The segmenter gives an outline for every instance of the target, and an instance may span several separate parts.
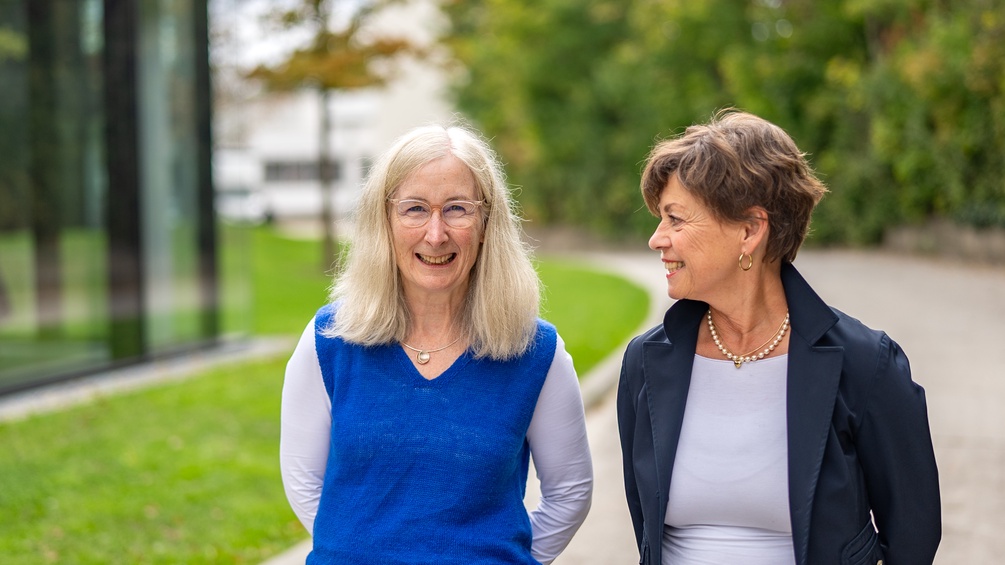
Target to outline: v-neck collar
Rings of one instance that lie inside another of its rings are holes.
[[[390,344],[389,347],[393,350],[392,355],[397,362],[402,366],[402,374],[419,386],[443,386],[452,379],[454,375],[462,371],[472,358],[469,350],[465,350],[462,354],[455,359],[451,365],[438,375],[432,378],[427,378],[417,369],[408,353],[401,347],[397,344]]]

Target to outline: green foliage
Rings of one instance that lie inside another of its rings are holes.
[[[875,149],[880,159],[889,164],[896,185],[911,188],[898,191],[898,205],[907,220],[918,220],[933,215],[951,217],[978,225],[1000,222],[1005,216],[1005,109],[1005,4],[999,0],[972,0],[952,8],[933,6],[914,12],[913,26],[901,30],[902,38],[889,49],[882,64],[876,66],[869,85],[878,95],[874,98]]]
[[[4,26],[0,28],[0,63],[9,60],[19,61],[24,59],[28,52],[27,40],[22,33]]]
[[[639,169],[655,140],[678,133],[692,123],[706,121],[718,108],[735,107],[757,113],[788,130],[832,190],[815,215],[814,239],[820,243],[868,244],[878,241],[887,226],[943,215],[976,225],[1005,225],[1005,85],[1005,3],[1001,0],[963,0],[952,5],[915,0],[813,2],[808,0],[617,2],[491,0],[477,3],[454,0],[445,8],[454,25],[449,41],[468,71],[457,86],[459,105],[493,140],[507,164],[511,180],[524,188],[519,196],[530,218],[543,222],[574,224],[610,233],[644,232],[651,226],[638,194]]]

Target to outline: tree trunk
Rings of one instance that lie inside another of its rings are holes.
[[[319,143],[318,176],[322,202],[321,219],[323,226],[322,266],[326,271],[332,267],[335,260],[335,240],[333,184],[334,169],[331,159],[330,142],[332,130],[332,121],[329,108],[330,90],[324,87],[319,87],[319,94],[320,110]]]

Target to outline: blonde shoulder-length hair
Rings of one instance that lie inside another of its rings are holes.
[[[521,236],[520,218],[516,212],[500,163],[495,153],[481,136],[466,126],[419,126],[402,136],[372,165],[355,210],[351,241],[342,258],[342,268],[336,273],[329,298],[339,306],[333,323],[323,335],[340,337],[348,342],[369,346],[405,340],[410,326],[411,315],[405,303],[401,278],[395,260],[388,200],[412,173],[432,161],[451,155],[464,162],[474,175],[478,197],[484,201],[481,208],[484,231],[483,243],[471,272],[461,323],[475,356],[502,360],[518,356],[527,350],[534,336],[539,310],[540,281],[532,264],[530,249]]]

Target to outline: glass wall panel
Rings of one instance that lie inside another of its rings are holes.
[[[60,373],[83,371],[107,361],[107,309],[105,300],[106,244],[102,203],[108,191],[104,173],[102,90],[102,4],[100,0],[0,0],[0,229],[0,391],[11,389],[26,381]]]
[[[0,0],[0,393],[211,344],[220,333],[246,327],[248,270],[246,238],[215,232],[210,157],[210,103],[205,0]],[[237,291],[227,298],[228,321],[220,323],[218,287],[221,268]],[[217,253],[219,238],[237,242],[234,253]]]
[[[141,173],[140,203],[143,240],[147,348],[152,352],[169,350],[199,339],[202,335],[198,227],[198,152],[193,15],[193,0],[141,0],[139,13],[138,60],[139,129]]]
[[[245,223],[229,221],[221,221],[218,230],[219,253],[218,258],[220,296],[220,322],[219,329],[221,336],[228,338],[237,338],[245,336],[251,332],[253,312],[251,308],[253,289],[251,284],[253,267],[252,248],[253,226]]]

